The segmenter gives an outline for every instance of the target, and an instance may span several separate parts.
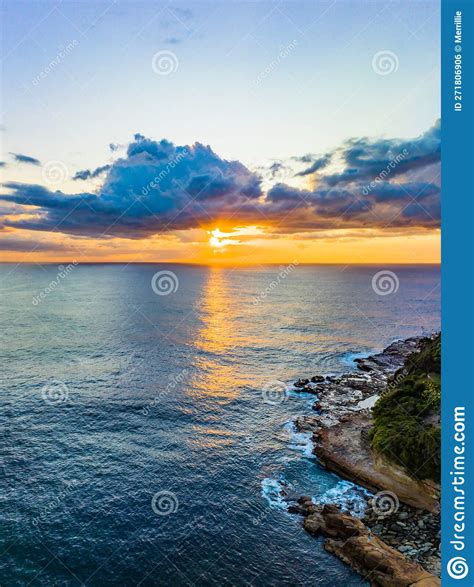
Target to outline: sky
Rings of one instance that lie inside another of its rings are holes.
[[[327,2],[124,2],[120,1],[4,2],[2,6],[2,93],[0,220],[0,259],[13,262],[86,261],[176,261],[198,263],[424,263],[439,262],[440,187],[439,2],[334,0]]]

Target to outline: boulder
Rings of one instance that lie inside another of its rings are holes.
[[[324,545],[325,549],[335,555],[368,580],[372,587],[440,587],[439,579],[425,570],[417,563],[407,558],[400,552],[372,534],[361,520],[347,513],[340,511],[339,506],[332,504],[322,506],[315,506],[308,497],[304,496],[298,500],[299,506],[307,512],[304,521],[304,528],[310,533],[317,536],[322,534],[326,539]]]
[[[313,432],[319,430],[319,420],[317,416],[302,415],[295,419],[295,426],[298,432]]]
[[[310,533],[314,535],[322,534],[327,537],[345,539],[363,534],[368,534],[368,530],[361,520],[341,511],[333,503],[325,506],[321,509],[317,509],[305,517],[304,524],[304,528]]]
[[[440,587],[440,580],[426,571],[418,564],[408,559],[399,552],[376,537],[368,534],[359,534],[342,541],[335,539],[327,539],[324,545],[325,549],[335,555],[348,565],[370,581],[372,586],[389,587],[407,587],[412,586],[423,587]]]
[[[311,382],[316,383],[321,383],[325,381],[325,377],[321,375],[316,375],[312,377],[311,378]]]
[[[305,387],[310,381],[308,380],[310,379],[306,379],[300,378],[302,379],[298,379],[294,384],[294,387],[299,388]]]

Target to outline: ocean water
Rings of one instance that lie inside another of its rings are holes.
[[[286,391],[285,385],[302,376],[345,372],[354,368],[353,358],[382,348],[395,339],[439,330],[439,267],[380,267],[298,266],[282,271],[277,267],[227,269],[177,265],[141,265],[79,265],[58,275],[57,265],[0,266],[2,296],[1,325],[3,369],[1,391],[2,517],[0,584],[60,586],[207,585],[365,585],[361,578],[323,549],[322,542],[303,532],[300,518],[286,513],[287,501],[305,492],[321,502],[339,499],[357,503],[361,491],[319,467],[311,453],[308,435],[296,434],[291,423],[295,416],[311,412],[312,398]],[[372,286],[373,275],[387,268],[396,275],[392,294],[378,295]],[[157,295],[150,285],[157,271],[172,271],[158,286],[175,290],[168,295]]]

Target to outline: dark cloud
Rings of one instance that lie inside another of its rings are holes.
[[[41,164],[39,160],[33,157],[28,156],[23,154],[15,153],[10,153],[16,162],[30,164],[35,165],[39,165]]]
[[[286,167],[283,162],[278,161],[274,161],[270,166],[268,170],[270,175],[272,179],[278,176],[282,171],[286,169]]]
[[[305,176],[313,174],[317,172],[326,167],[330,163],[331,159],[331,155],[330,154],[320,157],[312,161],[310,166],[302,171],[296,174],[298,176]],[[308,156],[305,156],[300,159],[301,162],[309,163]]]
[[[217,156],[210,147],[197,143],[191,146],[176,146],[165,140],[155,142],[138,133],[128,147],[126,157],[117,160],[111,167],[98,193],[83,193],[70,196],[58,191],[53,192],[44,187],[13,182],[4,185],[14,193],[1,196],[4,200],[26,206],[35,206],[41,211],[38,218],[9,222],[9,226],[38,230],[58,230],[66,233],[95,236],[106,235],[123,236],[129,238],[140,238],[146,235],[173,229],[199,226],[233,214],[255,204],[262,194],[259,178],[238,161],[227,161]]]
[[[334,186],[343,183],[347,184],[367,180],[394,178],[440,162],[441,150],[441,136],[440,121],[437,121],[434,126],[417,138],[409,140],[393,139],[386,139],[372,140],[368,138],[353,139],[346,142],[338,152],[347,167],[341,172],[325,176],[324,180],[327,185]]]
[[[421,201],[433,196],[439,199],[440,191],[440,187],[433,183],[412,182],[400,183],[381,182],[375,184],[374,188],[369,192],[377,202],[401,200],[407,200],[407,197]]]
[[[314,188],[299,189],[280,181],[263,194],[261,185],[262,177],[239,162],[222,159],[208,146],[199,143],[189,146],[177,146],[167,140],[155,141],[140,134],[135,135],[124,156],[112,164],[76,173],[75,179],[86,179],[105,174],[103,184],[95,194],[87,192],[69,195],[40,186],[10,182],[5,185],[12,192],[2,195],[2,199],[20,206],[33,207],[35,215],[25,219],[5,220],[5,226],[89,236],[119,236],[127,238],[139,238],[166,231],[208,226],[231,218],[237,224],[268,224],[291,233],[329,228],[438,227],[440,190],[437,174],[440,150],[439,123],[414,140],[382,139],[378,140],[360,139],[348,141],[339,149],[322,157],[304,156],[307,169],[299,175],[308,175]],[[342,171],[330,171],[329,164],[335,164],[335,159],[346,164]],[[276,177],[281,174],[283,162],[276,162],[270,171]]]
[[[439,221],[441,217],[441,207],[439,199],[428,202],[421,205],[416,202],[409,204],[402,212],[402,217],[405,219],[410,219],[421,224],[429,223],[430,220],[435,220]]]
[[[67,251],[68,247],[60,243],[49,243],[46,241],[40,241],[32,239],[25,239],[24,237],[16,236],[5,236],[0,239],[0,250],[5,251],[30,252],[44,252],[63,251]]]
[[[111,168],[111,164],[107,164],[97,168],[93,170],[84,170],[76,172],[72,179],[75,180],[82,180],[93,179],[98,177],[106,172]]]

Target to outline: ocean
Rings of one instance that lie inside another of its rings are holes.
[[[297,415],[310,414],[314,398],[292,392],[290,384],[300,377],[343,373],[355,368],[353,358],[381,350],[395,339],[430,333],[440,328],[440,274],[438,266],[269,266],[254,268],[226,268],[160,264],[18,265],[0,265],[2,297],[2,487],[3,524],[0,572],[1,585],[87,586],[286,585],[350,586],[367,584],[302,529],[300,517],[286,513],[287,501],[306,493],[322,503],[336,498],[349,505],[360,499],[360,489],[321,468],[312,454],[308,436],[296,433],[291,422]]]

